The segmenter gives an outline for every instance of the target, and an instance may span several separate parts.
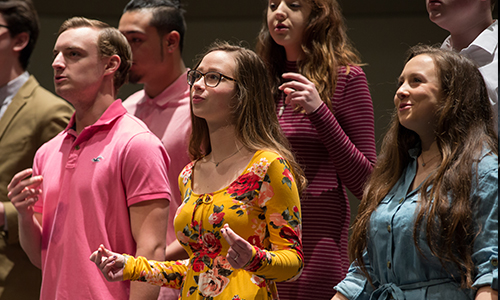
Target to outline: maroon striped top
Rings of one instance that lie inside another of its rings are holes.
[[[332,288],[344,278],[349,266],[347,249],[350,212],[349,202],[345,190],[346,186],[356,197],[361,198],[364,184],[376,160],[376,150],[374,132],[374,118],[372,102],[365,74],[360,67],[350,66],[350,72],[346,74],[347,67],[340,67],[336,88],[332,101],[333,114],[324,103],[315,111],[309,115],[294,111],[290,104],[284,107],[283,94],[277,103],[277,111],[281,125],[290,142],[297,159],[304,169],[309,184],[302,199],[303,235],[303,247],[305,258],[305,268],[298,281],[290,283],[278,283],[278,291],[281,299],[331,299],[335,292]],[[297,72],[296,63],[287,62],[287,71]]]

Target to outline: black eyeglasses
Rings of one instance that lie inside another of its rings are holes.
[[[202,77],[204,77],[204,81],[206,86],[210,87],[214,87],[218,86],[218,85],[222,79],[226,79],[237,82],[236,81],[236,80],[220,73],[218,72],[212,71],[205,73],[203,73],[197,70],[190,70],[187,74],[187,81],[190,86],[191,86]]]

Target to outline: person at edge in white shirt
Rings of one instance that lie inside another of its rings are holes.
[[[448,31],[451,34],[446,38],[441,47],[448,50],[452,49],[466,56],[475,62],[485,81],[493,111],[495,130],[498,135],[498,20],[493,19],[492,12],[497,0],[426,0],[426,7],[429,14],[429,19],[440,27]]]

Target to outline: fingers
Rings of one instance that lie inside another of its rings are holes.
[[[26,169],[16,174],[11,181],[8,186],[8,196],[10,200],[14,203],[29,198],[35,201],[29,201],[29,203],[25,203],[25,205],[32,205],[37,199],[37,195],[41,194],[41,189],[37,187],[42,183],[44,177],[40,176],[36,176],[26,179],[24,179],[32,174],[32,169]]]
[[[290,80],[299,82],[305,84],[310,83],[310,82],[306,77],[301,74],[293,72],[287,72],[289,73],[284,73],[282,74],[282,78]]]
[[[14,187],[23,179],[31,175],[33,171],[31,168],[29,168],[15,174],[8,186],[8,189],[9,191]]]
[[[252,254],[252,246],[247,241],[237,234],[230,228],[228,224],[225,224],[221,230],[222,235],[226,240],[230,246],[227,253],[226,259],[230,263],[232,267],[236,269],[241,268],[248,263],[251,258]]]
[[[124,259],[122,255],[118,255],[115,253],[107,249],[101,244],[98,249],[91,254],[89,259],[96,264],[96,265],[101,271],[105,277],[109,281],[113,281],[120,280],[121,276],[118,272],[123,268],[124,263]]]
[[[225,224],[221,230],[222,235],[231,247],[232,246],[234,245],[234,232],[230,229],[228,224]]]

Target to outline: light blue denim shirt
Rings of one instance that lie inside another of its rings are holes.
[[[474,299],[476,290],[460,290],[460,275],[454,266],[447,266],[448,271],[444,270],[437,258],[432,256],[423,234],[419,242],[425,257],[418,252],[413,239],[413,233],[415,213],[419,199],[419,187],[407,194],[416,173],[416,155],[412,155],[413,161],[409,164],[396,184],[373,213],[370,220],[369,239],[364,258],[367,269],[370,273],[374,286],[370,285],[363,273],[352,264],[345,279],[334,288],[350,299],[364,300],[372,299],[381,300],[390,299],[403,300],[448,299],[456,300],[467,299]],[[473,287],[490,286],[497,290],[498,284],[498,157],[490,153],[484,155],[478,165],[478,184],[473,180],[471,200],[478,204],[473,213],[474,226],[479,233],[474,242],[472,257],[477,269]],[[420,149],[414,149],[410,153],[417,154]]]

